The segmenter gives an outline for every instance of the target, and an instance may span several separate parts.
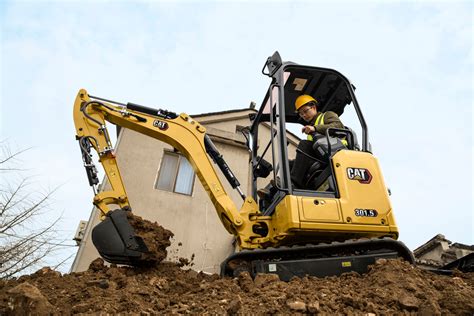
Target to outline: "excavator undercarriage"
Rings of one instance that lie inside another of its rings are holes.
[[[347,240],[343,242],[297,245],[288,247],[284,246],[275,248],[244,250],[230,256],[221,264],[221,275],[233,277],[245,271],[249,272],[252,277],[259,273],[273,273],[278,275],[281,280],[288,281],[293,277],[303,277],[307,275],[321,277],[335,275],[353,271],[360,273],[367,273],[368,266],[374,264],[377,259],[389,259],[402,258],[409,262],[414,264],[414,259],[410,250],[402,243],[390,238],[372,239]]]

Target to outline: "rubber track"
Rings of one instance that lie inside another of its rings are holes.
[[[324,257],[341,257],[349,255],[355,255],[361,252],[380,251],[384,252],[395,251],[404,259],[412,264],[415,262],[412,252],[401,242],[385,236],[384,238],[358,239],[347,240],[343,242],[336,241],[329,243],[309,244],[303,245],[285,246],[274,248],[243,250],[229,256],[221,265],[221,275],[233,276],[233,269],[227,264],[234,260],[244,261],[250,263],[254,261],[261,260],[296,259],[300,259]]]

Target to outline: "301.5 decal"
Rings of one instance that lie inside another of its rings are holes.
[[[378,212],[376,210],[370,209],[355,209],[355,216],[364,217],[376,217],[378,216]]]

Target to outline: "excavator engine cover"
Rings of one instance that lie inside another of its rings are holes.
[[[116,209],[116,210],[108,212],[105,219],[96,226],[94,228],[92,232],[92,241],[101,256],[107,261],[111,263],[120,264],[139,265],[141,262],[142,255],[149,251],[142,238],[136,235],[133,228],[130,224],[127,218],[128,211],[121,209]]]

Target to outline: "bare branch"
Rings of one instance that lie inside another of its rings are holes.
[[[1,205],[0,215],[3,215],[10,207],[10,205],[19,192],[20,192],[25,184],[26,180],[22,180],[21,182],[13,192],[11,192],[10,197],[6,198],[6,200],[5,202],[1,202],[0,207]],[[18,204],[19,201],[18,201],[11,207],[13,207]]]
[[[17,185],[8,185],[17,181],[3,181],[7,179],[2,177],[2,186],[0,190],[0,278],[6,278],[35,269],[46,259],[52,256],[54,252],[66,247],[73,247],[74,245],[66,244],[64,240],[56,240],[58,233],[55,229],[61,216],[52,221],[44,222],[45,215],[51,212],[50,203],[53,194],[58,188],[41,193],[33,189],[29,180],[30,176],[19,181]],[[16,161],[19,155],[30,149],[20,150],[12,153],[5,142],[0,141],[0,171],[13,171],[21,169],[13,168],[11,163]],[[70,258],[58,262],[57,266],[61,265]],[[17,175],[8,173],[9,176],[17,177]]]
[[[24,221],[30,218],[37,211],[44,207],[45,202],[48,200],[51,195],[51,193],[49,193],[33,205],[15,214],[14,218],[10,220],[8,224],[2,227],[0,227],[0,233],[2,233],[10,229],[15,226],[21,225]]]
[[[20,155],[21,154],[32,148],[32,147],[28,148],[27,148],[14,153],[13,154],[9,152],[8,153],[6,156],[7,157],[0,158],[3,160],[0,160],[0,164],[3,164],[9,161],[14,159],[15,157]]]
[[[43,243],[37,243],[39,244],[33,245],[29,248],[25,249],[26,250],[13,264],[9,266],[7,270],[4,271],[0,270],[0,275],[7,278],[28,268],[34,265],[49,254],[51,251],[50,247],[38,254],[40,255],[32,256],[38,252],[38,250],[44,246]]]

